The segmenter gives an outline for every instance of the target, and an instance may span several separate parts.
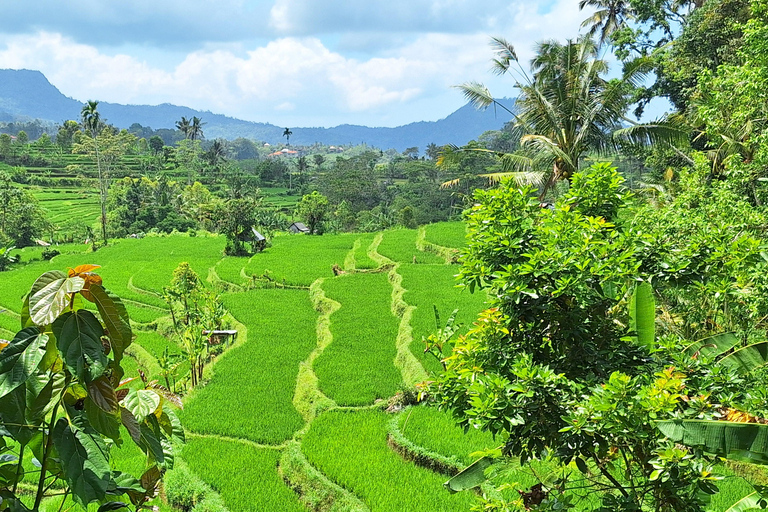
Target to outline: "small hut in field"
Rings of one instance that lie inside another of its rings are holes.
[[[310,233],[310,231],[308,227],[303,223],[299,222],[295,222],[289,227],[289,231],[292,233]]]

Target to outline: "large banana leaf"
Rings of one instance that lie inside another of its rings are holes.
[[[648,282],[644,282],[636,286],[630,300],[630,327],[632,331],[636,333],[637,342],[641,345],[650,348],[654,347],[655,339],[655,301],[652,286]]]
[[[655,423],[658,429],[667,437],[673,441],[688,445],[702,448],[707,452],[731,459],[745,461],[760,464],[768,464],[768,425],[753,423],[734,422],[707,420],[668,420]]]
[[[724,333],[702,339],[693,343],[687,347],[684,351],[687,355],[692,356],[699,354],[708,358],[712,358],[723,354],[737,345],[741,341],[732,333]]]
[[[485,470],[492,465],[493,459],[489,457],[482,457],[444,483],[444,485],[451,493],[467,490],[478,486],[486,481]]]
[[[728,366],[741,371],[747,373],[757,368],[768,364],[768,342],[760,342],[739,349],[721,359],[720,364]]]
[[[768,502],[758,492],[754,492],[744,497],[729,507],[725,512],[745,512],[762,511],[766,510],[766,505]]]

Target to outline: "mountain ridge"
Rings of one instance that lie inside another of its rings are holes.
[[[298,145],[310,145],[316,143],[330,145],[365,144],[383,149],[394,148],[401,151],[409,147],[425,148],[429,143],[463,145],[481,135],[484,131],[500,129],[508,119],[496,115],[492,108],[480,112],[467,104],[439,121],[419,121],[396,127],[374,127],[346,124],[328,128],[316,127],[292,127],[291,143]],[[119,128],[127,128],[134,122],[154,129],[175,128],[175,122],[183,116],[190,118],[194,116],[202,118],[205,123],[204,132],[207,139],[223,138],[231,140],[239,136],[273,144],[282,142],[284,128],[269,123],[248,121],[168,103],[156,105],[126,105],[100,101],[99,110],[103,118]],[[39,70],[0,69],[0,120],[25,117],[58,123],[68,119],[79,119],[82,103],[61,93]],[[506,106],[512,106],[514,100],[502,99]]]

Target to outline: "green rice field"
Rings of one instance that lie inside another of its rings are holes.
[[[455,308],[459,334],[466,332],[486,303],[486,295],[456,287],[457,265],[446,264],[445,258],[419,248],[461,248],[465,242],[462,222],[427,225],[424,231],[402,229],[371,233],[314,236],[288,235],[274,237],[272,247],[250,257],[223,257],[224,237],[176,235],[117,240],[95,252],[82,243],[60,246],[61,255],[42,262],[39,247],[23,251],[23,263],[3,274],[0,289],[0,338],[11,338],[19,328],[22,297],[41,273],[87,263],[98,264],[106,287],[122,297],[134,325],[135,341],[123,362],[128,376],[135,376],[139,369],[164,385],[159,361],[164,353],[183,353],[171,335],[169,312],[161,294],[179,263],[186,260],[204,281],[218,290],[238,332],[237,341],[207,366],[203,385],[190,390],[188,362],[180,365],[177,376],[180,390],[185,390],[184,409],[178,412],[188,436],[178,460],[210,487],[231,512],[335,510],[383,512],[466,511],[477,501],[474,493],[449,494],[442,486],[448,476],[417,464],[391,440],[395,428],[410,447],[466,466],[474,460],[473,452],[498,446],[504,441],[479,431],[463,432],[446,412],[424,406],[408,407],[398,412],[385,412],[388,400],[404,387],[403,351],[410,352],[425,379],[443,370],[437,358],[424,353],[423,338],[435,331],[434,306],[439,310],[442,327]],[[128,443],[113,456],[121,468],[138,475],[144,469],[144,458]],[[529,472],[511,468],[515,481],[525,488],[537,481]],[[744,492],[744,482],[734,477],[724,502]],[[594,504],[589,496],[578,496],[578,510],[590,510]],[[284,467],[289,455],[299,462],[299,470]],[[43,504],[42,510],[59,510],[60,501]],[[159,500],[155,505],[162,512],[173,510]]]

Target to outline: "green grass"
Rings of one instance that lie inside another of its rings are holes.
[[[257,511],[282,512],[292,512],[305,510],[299,503],[296,495],[287,487],[278,474],[276,466],[280,455],[280,451],[263,449],[239,442],[191,437],[183,448],[183,456],[191,470],[218,491],[231,512],[253,512]]]
[[[453,457],[465,465],[471,464],[476,458],[469,455],[474,452],[489,448],[494,448],[503,444],[501,440],[494,440],[490,433],[472,429],[465,433],[462,428],[458,427],[449,413],[430,406],[416,406],[408,409],[399,415],[398,424],[401,432],[409,441],[426,450],[447,457]]]
[[[442,222],[427,225],[425,229],[426,240],[434,244],[445,247],[454,248],[463,248],[466,244],[466,230],[464,222]]]
[[[319,277],[333,277],[332,267],[335,263],[342,267],[346,256],[358,235],[352,234],[314,236],[302,235],[280,236],[273,239],[273,246],[253,256],[245,271],[249,275],[254,274],[258,276],[267,273],[278,282],[294,285],[308,286]]]
[[[185,426],[195,432],[240,437],[263,443],[279,443],[291,437],[294,432],[303,426],[303,420],[292,404],[299,362],[304,360],[316,345],[315,326],[317,317],[305,290],[265,290],[261,289],[225,296],[225,304],[232,314],[248,328],[248,339],[245,344],[229,350],[215,366],[213,379],[203,388],[193,393],[181,415]]]
[[[355,494],[374,512],[432,512],[468,510],[474,499],[473,493],[449,494],[442,485],[446,477],[404,461],[386,445],[386,426],[391,416],[376,410],[364,410],[354,412],[334,411],[323,414],[314,421],[302,444],[302,449],[310,462],[332,480]]]
[[[396,355],[395,341],[397,336],[399,322],[391,313],[391,298],[392,288],[385,273],[370,274],[352,274],[325,281],[323,287],[327,297],[339,302],[342,307],[330,316],[330,328],[333,340],[316,361],[314,367],[320,383],[320,390],[341,405],[368,405],[378,398],[386,398],[394,394],[400,386],[402,379],[393,362]]]
[[[432,253],[419,251],[416,247],[417,231],[409,229],[397,229],[384,232],[384,236],[378,248],[378,253],[396,262],[407,263],[444,263],[443,259]]]
[[[405,302],[416,307],[411,319],[412,335],[411,351],[420,360],[427,370],[437,374],[443,368],[434,356],[424,353],[425,346],[421,338],[436,332],[435,316],[433,306],[437,306],[440,316],[440,323],[443,327],[454,309],[459,309],[454,321],[464,325],[457,333],[463,334],[471,327],[479,312],[485,308],[486,295],[481,289],[471,294],[468,289],[456,288],[457,281],[454,276],[458,271],[458,267],[453,265],[422,265],[402,264],[397,270],[403,277],[402,285],[407,290],[404,296]],[[444,355],[450,354],[450,347],[445,347]]]

